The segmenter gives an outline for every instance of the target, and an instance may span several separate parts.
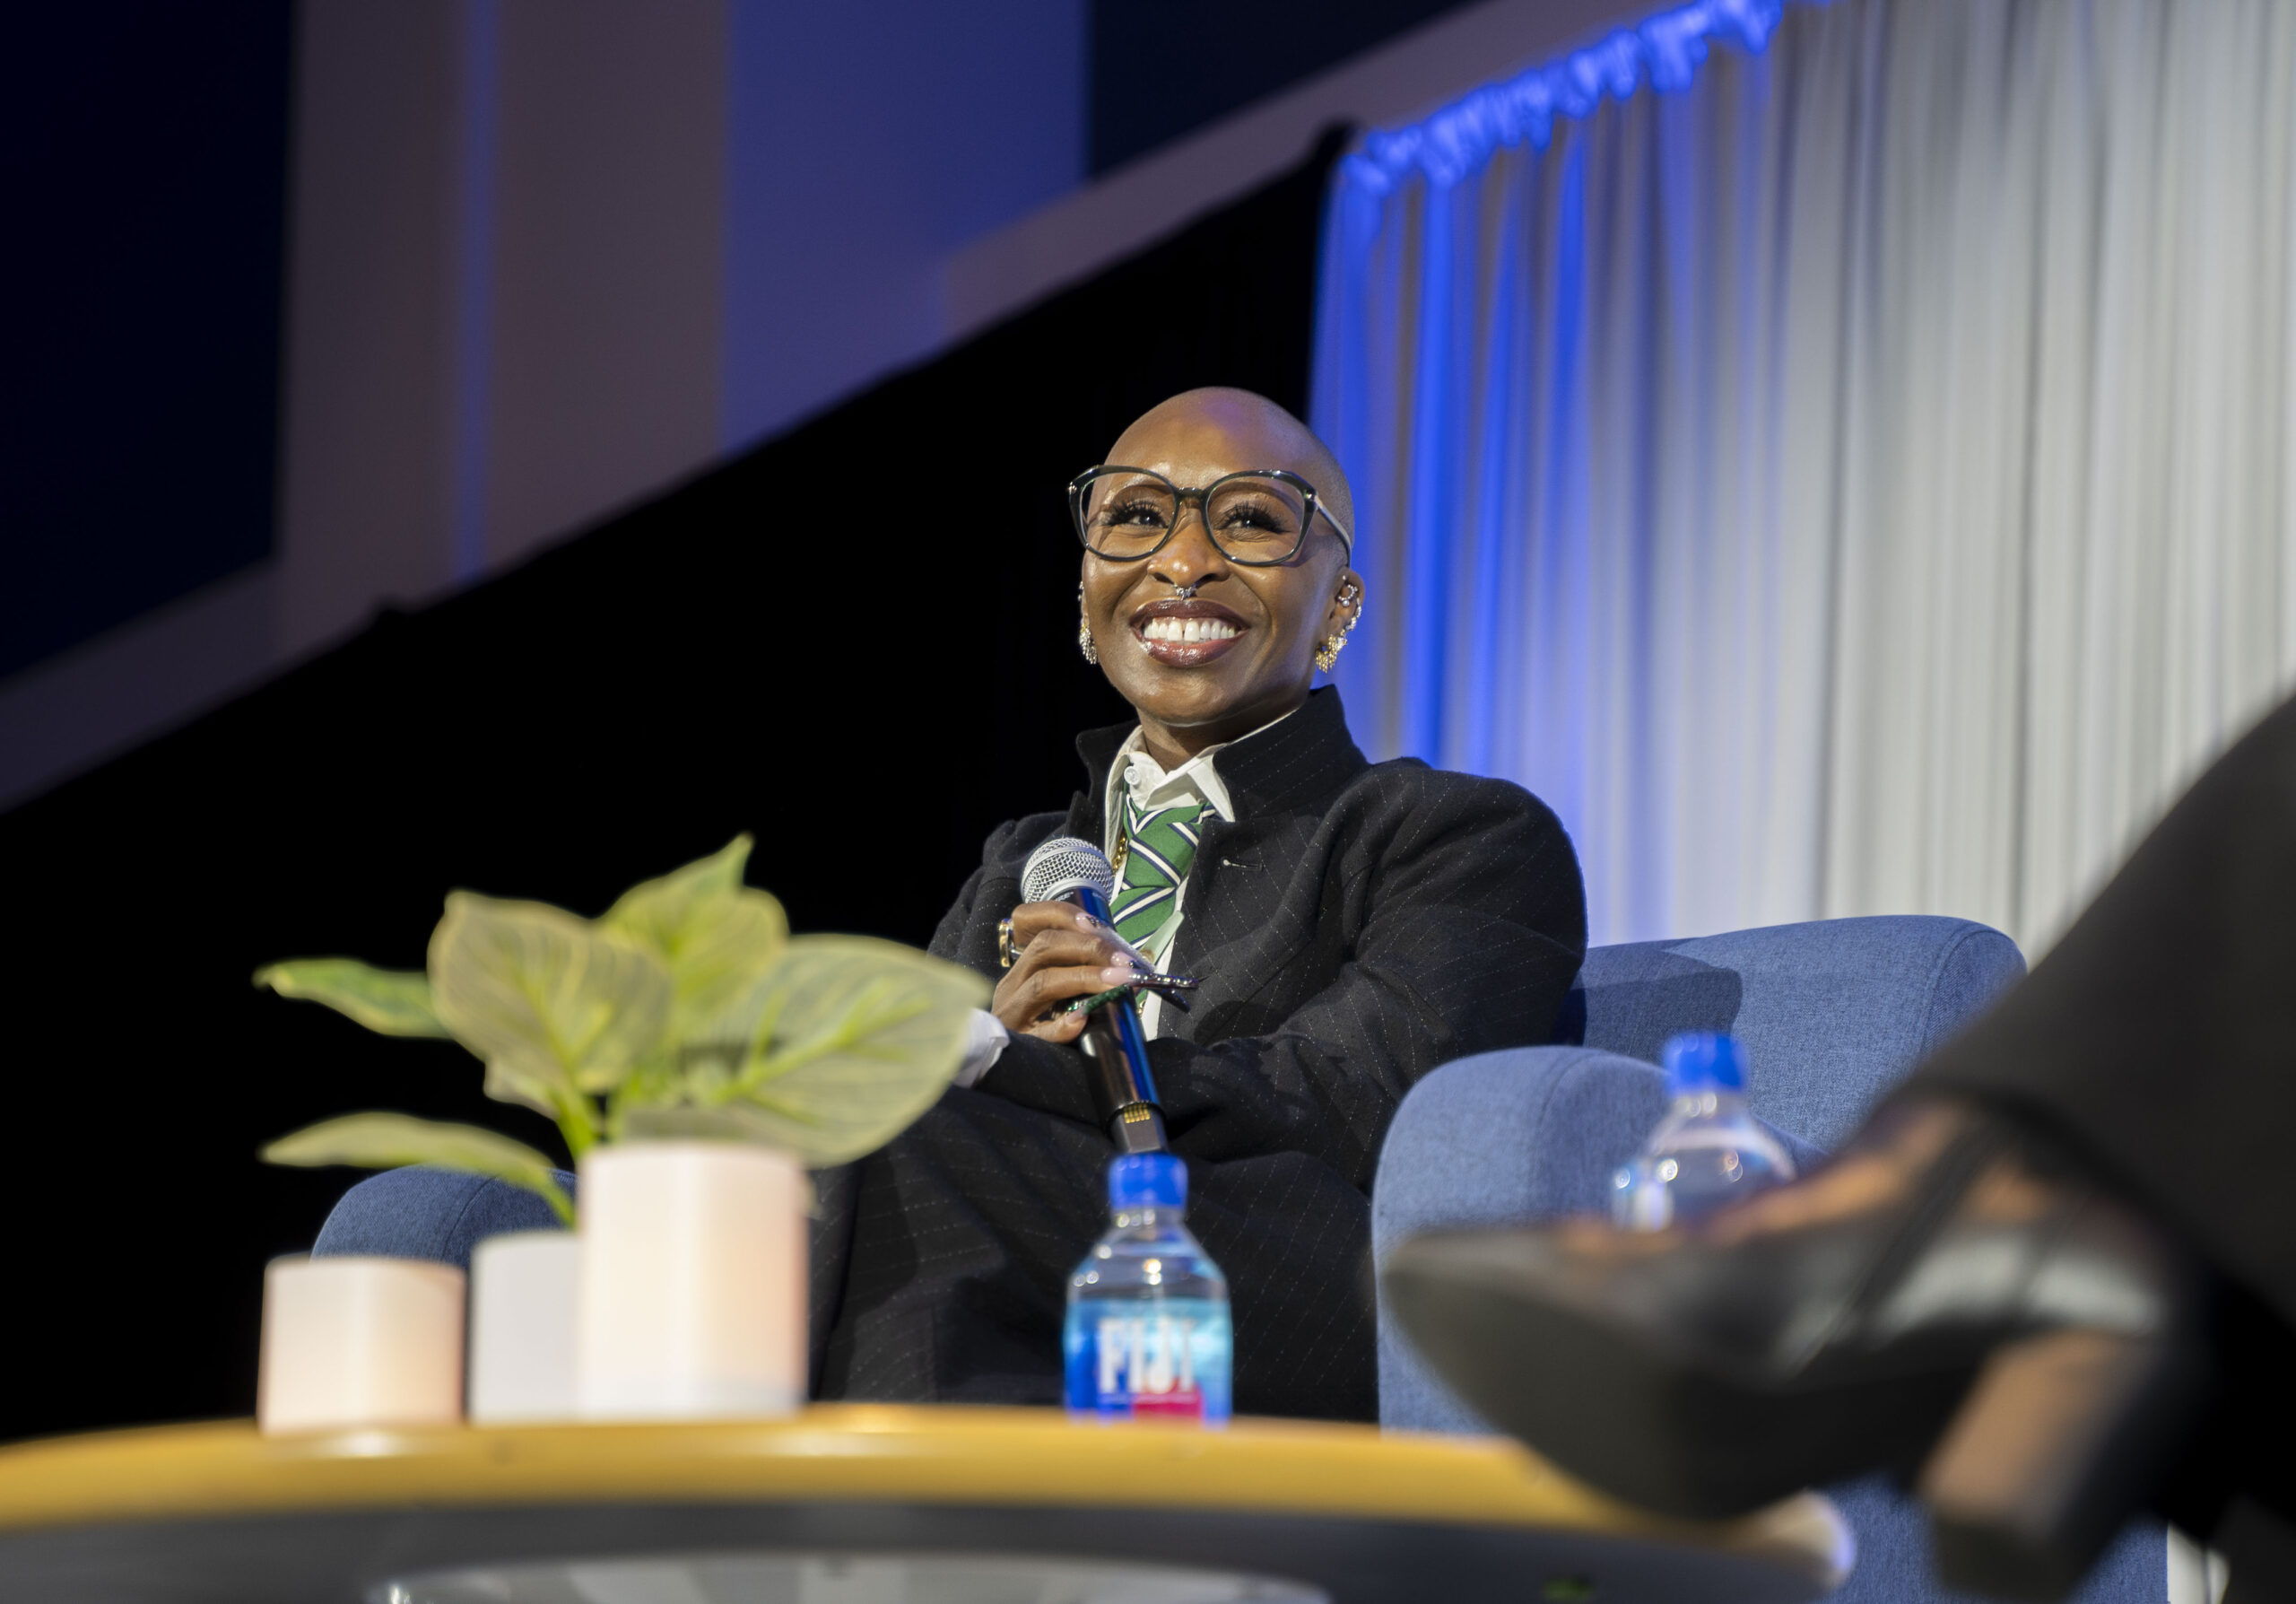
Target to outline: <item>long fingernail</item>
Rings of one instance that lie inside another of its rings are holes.
[[[1138,972],[1130,965],[1118,966],[1111,965],[1100,971],[1100,977],[1104,984],[1116,985],[1135,978]]]
[[[1099,921],[1088,912],[1079,909],[1074,916],[1078,928],[1090,931],[1099,928]]]

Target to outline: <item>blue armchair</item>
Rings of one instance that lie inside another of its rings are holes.
[[[1611,1172],[1638,1149],[1665,1108],[1663,1079],[1655,1064],[1665,1039],[1682,1030],[1731,1030],[1748,1048],[1752,1108],[1807,1163],[1854,1131],[1868,1108],[1911,1067],[2024,973],[2023,959],[2010,938],[1983,925],[1945,918],[1892,917],[1831,920],[1591,950],[1563,1017],[1562,1045],[1495,1052],[1450,1063],[1426,1077],[1404,1102],[1384,1146],[1372,1199],[1375,1255],[1426,1229],[1522,1222],[1605,1207]],[[1858,1536],[1859,1561],[1839,1604],[1906,1604],[1951,1598],[1926,1574],[1926,1532],[1919,1507],[1877,1477],[1831,1490]],[[1378,1338],[1380,1412],[1386,1428],[1479,1434],[1492,1430],[1441,1385],[1381,1308]],[[2164,1532],[2143,1522],[2127,1531],[2077,1596],[2083,1604],[2161,1604],[2167,1591]]]

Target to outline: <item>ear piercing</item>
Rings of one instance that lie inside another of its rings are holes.
[[[1352,630],[1361,620],[1363,613],[1362,595],[1359,587],[1351,580],[1335,598],[1341,606],[1352,606],[1354,610],[1343,628],[1335,635],[1326,637],[1315,655],[1315,663],[1319,670],[1327,673],[1331,670]]]

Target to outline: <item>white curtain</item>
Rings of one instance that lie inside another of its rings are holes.
[[[1342,166],[1326,228],[1313,418],[1354,479],[1370,612],[1335,672],[1366,748],[1518,780],[1556,807],[1580,848],[1596,941],[1650,938],[1843,914],[1939,911],[1982,920],[2044,948],[2197,770],[2296,681],[2296,4],[2288,0],[1836,0],[1829,6],[1709,0],[1382,136]]]

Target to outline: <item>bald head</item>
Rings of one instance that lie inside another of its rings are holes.
[[[1333,454],[1299,419],[1262,396],[1234,388],[1200,388],[1169,398],[1134,422],[1112,446],[1107,464],[1084,481],[1075,510],[1084,550],[1079,600],[1087,654],[1138,713],[1146,750],[1168,769],[1211,745],[1239,739],[1304,703],[1320,660],[1335,653],[1362,609],[1363,585],[1341,528],[1353,527],[1351,490]],[[1207,493],[1215,483],[1258,471],[1284,471],[1316,489],[1317,512],[1304,527],[1295,493],[1240,480],[1213,501]],[[1193,517],[1173,492],[1193,493],[1199,512]]]
[[[1161,470],[1165,464],[1238,471],[1249,468],[1281,468],[1297,474],[1313,486],[1323,507],[1349,532],[1355,528],[1351,489],[1335,455],[1302,422],[1263,395],[1238,388],[1212,387],[1187,391],[1166,399],[1135,421],[1110,448],[1108,462]],[[1181,476],[1179,483],[1203,484],[1205,477]]]

